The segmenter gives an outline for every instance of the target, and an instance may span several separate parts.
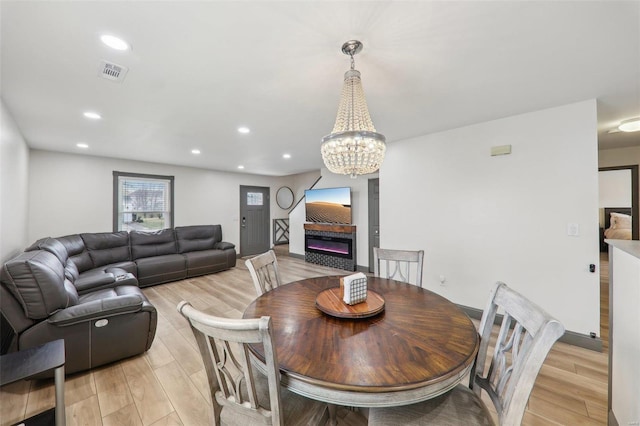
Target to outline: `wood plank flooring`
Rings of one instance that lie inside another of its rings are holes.
[[[176,425],[195,426],[211,424],[206,378],[195,341],[186,322],[176,310],[177,303],[185,298],[197,308],[215,315],[240,318],[245,307],[255,298],[255,290],[243,261],[239,260],[236,268],[216,274],[147,288],[143,291],[158,310],[158,326],[155,341],[147,353],[86,372],[67,377],[65,394],[68,425]],[[523,425],[606,425],[607,389],[607,355],[557,342],[549,355],[538,377],[523,421]],[[53,381],[23,381],[0,388],[0,425],[8,425],[54,406]],[[285,283],[313,276],[343,274],[343,271],[318,266],[284,255],[280,252],[278,256],[281,275]],[[366,425],[366,412],[343,408],[338,411],[338,425],[353,426]]]

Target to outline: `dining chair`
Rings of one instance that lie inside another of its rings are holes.
[[[486,391],[497,413],[499,425],[511,426],[521,424],[527,402],[539,371],[551,347],[564,332],[564,326],[538,306],[499,281],[493,289],[481,320],[479,332],[481,337],[480,347],[471,374],[469,386],[459,385],[452,390],[436,398],[408,406],[385,408],[371,408],[369,414],[369,425],[404,425],[411,426],[432,424],[443,425],[495,425],[489,410],[480,398],[481,390]],[[497,338],[490,353],[491,332],[499,308],[504,311]],[[485,368],[488,356],[490,360],[489,369]]]
[[[233,319],[216,317],[197,310],[189,302],[181,301],[176,308],[189,322],[205,366],[210,392],[213,424],[226,426],[271,425],[307,425],[324,424],[328,417],[326,404],[295,394],[280,386],[280,373],[273,339],[271,318],[267,316],[254,319]],[[266,376],[257,371],[252,363],[248,344],[262,344],[264,349]]]
[[[374,276],[381,277],[411,283],[416,285],[422,288],[422,274],[424,254],[423,250],[416,251],[383,249],[374,246]],[[411,270],[415,270],[416,277],[414,282],[411,281]]]
[[[269,251],[246,260],[245,263],[251,275],[258,296],[259,296],[281,285],[281,280],[279,275],[277,259],[274,250],[269,250]]]

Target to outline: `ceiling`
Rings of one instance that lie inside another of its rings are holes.
[[[120,158],[238,172],[237,165],[245,165],[243,172],[270,175],[287,175],[321,168],[320,139],[332,130],[344,73],[349,67],[349,58],[339,51],[344,40],[361,39],[365,49],[356,57],[373,122],[389,142],[594,98],[598,100],[599,148],[640,145],[640,133],[607,133],[622,120],[640,116],[640,1],[509,2],[505,1],[342,2],[118,1],[37,2],[4,0],[0,3],[1,35],[1,96],[31,148]],[[101,59],[129,68],[123,83],[116,83],[98,76]],[[123,53],[104,46],[98,38],[105,33],[116,35],[131,43],[132,50]],[[88,120],[81,115],[87,109],[101,113],[102,120]],[[238,134],[237,128],[244,125],[251,129],[250,134]],[[85,151],[75,147],[79,141],[90,145]],[[201,149],[201,155],[190,154],[193,148]]]

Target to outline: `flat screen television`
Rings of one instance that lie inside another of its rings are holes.
[[[341,187],[337,188],[326,188],[305,190],[306,221],[320,223],[351,224],[351,192],[349,187]]]

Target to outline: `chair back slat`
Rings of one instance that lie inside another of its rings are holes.
[[[259,296],[281,285],[276,255],[273,250],[269,250],[269,251],[254,257],[246,260],[245,263],[251,275],[258,296]]]
[[[234,412],[241,413],[266,424],[283,425],[283,420],[279,371],[277,367],[277,358],[274,349],[270,317],[263,317],[259,319],[231,319],[212,316],[195,309],[188,302],[182,301],[178,306],[178,311],[188,320],[197,342],[205,367],[209,383],[214,423],[218,424],[222,409],[226,407]],[[251,361],[251,355],[248,344],[262,343],[264,350],[269,396],[269,405],[258,399],[257,385]]]
[[[374,276],[381,277],[410,283],[422,287],[422,279],[424,252],[423,250],[416,251],[404,250],[383,249],[374,247]],[[415,271],[415,279],[412,281],[412,271]]]
[[[470,385],[479,396],[481,387],[487,392],[494,405],[501,424],[520,424],[532,388],[538,373],[549,351],[558,338],[564,333],[564,326],[538,306],[504,284],[498,281],[491,293],[488,305],[484,312],[480,325],[481,343]],[[498,310],[505,312],[493,350],[489,366],[485,374],[485,366],[491,340],[491,332]]]

